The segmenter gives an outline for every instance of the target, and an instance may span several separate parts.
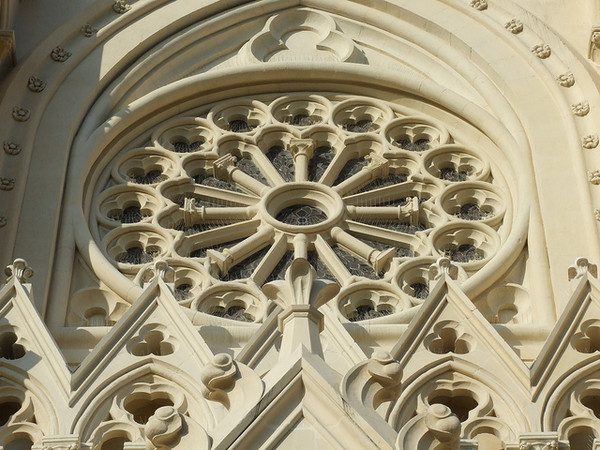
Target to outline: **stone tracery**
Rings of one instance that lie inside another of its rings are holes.
[[[125,149],[114,158],[96,206],[95,233],[110,260],[132,279],[143,265],[164,257],[185,268],[194,260],[207,269],[212,280],[250,279],[258,287],[269,280],[280,279],[293,258],[307,258],[316,266],[318,277],[332,279],[345,286],[354,277],[377,280],[415,278],[400,267],[409,259],[427,269],[432,257],[445,256],[460,264],[467,276],[480,268],[498,250],[501,239],[497,233],[508,205],[498,178],[494,175],[484,154],[455,140],[444,126],[431,118],[406,114],[392,104],[367,98],[302,93],[252,100],[231,100],[214,105],[207,114],[170,119],[156,128],[146,147]],[[416,301],[426,285],[417,278],[405,290]],[[187,301],[191,289],[204,281],[194,275],[182,288]]]

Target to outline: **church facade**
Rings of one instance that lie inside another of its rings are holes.
[[[91,0],[70,4],[2,0],[0,14],[0,262],[7,272],[0,289],[0,450],[67,450],[280,448],[592,450],[600,447],[600,285],[598,280],[600,201],[600,5],[591,0],[574,7],[557,1],[409,0],[220,0]]]

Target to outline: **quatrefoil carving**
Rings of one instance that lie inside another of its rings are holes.
[[[130,341],[128,345],[128,348],[131,353],[136,356],[147,356],[151,354],[157,356],[165,356],[173,353],[176,348],[176,341],[172,336],[171,337],[163,326],[156,324],[149,324],[142,328],[138,336]]]

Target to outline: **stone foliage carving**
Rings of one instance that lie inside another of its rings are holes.
[[[28,87],[30,91],[35,92],[42,92],[45,88],[46,86],[46,82],[35,76],[31,76],[28,80]]]
[[[125,1],[123,0],[116,0],[113,5],[112,7],[113,11],[117,13],[118,14],[122,14],[130,10],[132,6]]]
[[[518,19],[512,19],[504,24],[505,28],[513,34],[518,34],[522,32],[523,30],[523,23]]]
[[[59,46],[56,46],[51,52],[51,57],[54,61],[59,62],[65,62],[72,54],[65,49]]]
[[[5,177],[0,177],[0,190],[9,191],[13,189],[15,185],[16,181],[16,179],[15,178]]]
[[[473,8],[480,11],[486,10],[488,6],[488,4],[486,0],[471,0],[470,5]]]
[[[583,101],[572,105],[571,104],[571,108],[574,114],[581,117],[586,116],[590,111],[589,101]]]
[[[568,87],[572,87],[575,83],[575,79],[573,74],[569,72],[566,73],[562,74],[561,74],[556,78],[560,86],[568,88]]]
[[[600,184],[600,170],[595,170],[593,171],[588,171],[588,178],[591,184],[597,185]]]
[[[24,122],[28,120],[30,116],[30,110],[26,108],[15,106],[12,111],[12,115],[13,119],[19,122]]]
[[[9,155],[17,155],[21,152],[22,148],[20,144],[14,143],[16,142],[5,141],[3,144],[3,148],[5,153]]]
[[[89,38],[93,36],[98,30],[88,23],[86,23],[86,24],[82,26],[80,30],[83,36],[87,38]]]
[[[597,147],[599,143],[599,139],[597,135],[587,135],[582,138],[582,146],[587,149],[591,149]]]
[[[541,59],[545,59],[549,57],[551,54],[551,50],[549,45],[545,44],[539,44],[537,45],[536,45],[531,48],[531,52]]]

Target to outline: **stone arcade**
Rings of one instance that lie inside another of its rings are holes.
[[[588,450],[600,448],[600,287],[596,265],[600,260],[600,76],[600,5],[595,2],[484,0],[220,0],[89,0],[78,2],[0,0],[0,141],[0,260],[8,278],[0,288],[0,450],[229,449],[271,448]]]

